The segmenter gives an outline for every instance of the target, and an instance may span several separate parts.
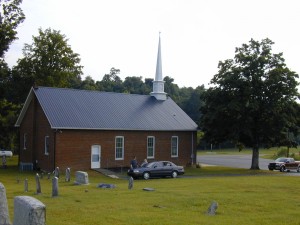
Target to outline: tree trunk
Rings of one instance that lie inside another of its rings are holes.
[[[259,147],[255,146],[254,148],[253,146],[252,157],[252,161],[251,168],[249,169],[253,170],[257,170],[261,169],[259,167]]]

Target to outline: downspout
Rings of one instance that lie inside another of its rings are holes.
[[[53,171],[56,167],[55,166],[55,162],[56,148],[56,140],[57,130],[58,129],[54,130],[54,138],[53,153]]]
[[[194,133],[192,130],[191,134],[192,132],[192,139],[191,154],[191,162],[192,160],[191,164],[193,167],[194,159],[194,140],[193,135],[194,137]]]

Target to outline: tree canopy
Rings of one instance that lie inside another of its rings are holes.
[[[16,30],[19,24],[23,22],[25,18],[25,16],[21,8],[20,7],[21,2],[22,4],[22,0],[0,0],[0,53],[0,57],[3,58],[5,52],[9,49],[9,45],[15,40],[17,39],[17,32]]]
[[[234,59],[229,59],[219,63],[218,67],[219,71],[210,82],[212,86],[201,96],[205,104],[201,109],[203,115],[201,119],[201,127],[205,133],[204,138],[212,143],[219,143],[226,140],[230,140],[237,144],[245,146],[252,147],[253,152],[251,169],[259,169],[259,164],[258,160],[260,147],[268,147],[277,145],[282,141],[286,140],[290,131],[297,132],[299,124],[298,117],[299,107],[296,101],[299,96],[297,88],[298,83],[297,81],[298,75],[287,67],[282,53],[276,54],[272,54],[272,46],[274,43],[269,39],[263,39],[261,42],[251,39],[248,44],[243,44],[242,47],[236,48]]]
[[[16,66],[13,69],[13,78],[17,80],[22,80],[23,90],[25,86],[27,93],[33,84],[41,86],[64,87],[73,87],[77,85],[80,85],[82,72],[82,67],[80,64],[79,54],[75,53],[68,44],[68,39],[58,31],[48,28],[44,32],[40,27],[38,36],[33,36],[33,44],[25,44],[23,51],[23,58],[19,59]]]

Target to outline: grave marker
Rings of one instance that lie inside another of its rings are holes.
[[[10,221],[8,208],[6,195],[6,191],[4,186],[1,182],[0,184],[0,224],[3,225],[11,225]]]
[[[32,197],[28,196],[18,196],[14,198],[14,220],[13,225],[46,225],[46,207],[43,203],[36,199]]]
[[[57,197],[59,192],[58,191],[58,178],[57,177],[53,177],[52,180],[52,197]]]
[[[74,183],[78,185],[82,185],[81,184],[85,185],[89,184],[88,174],[86,172],[80,171],[76,171],[75,174],[76,179]]]
[[[38,172],[35,177],[36,181],[36,194],[41,194],[41,190],[40,179]]]

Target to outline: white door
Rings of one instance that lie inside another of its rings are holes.
[[[91,148],[91,167],[92,169],[99,168],[100,168],[101,156],[101,146],[99,145],[93,145]]]

